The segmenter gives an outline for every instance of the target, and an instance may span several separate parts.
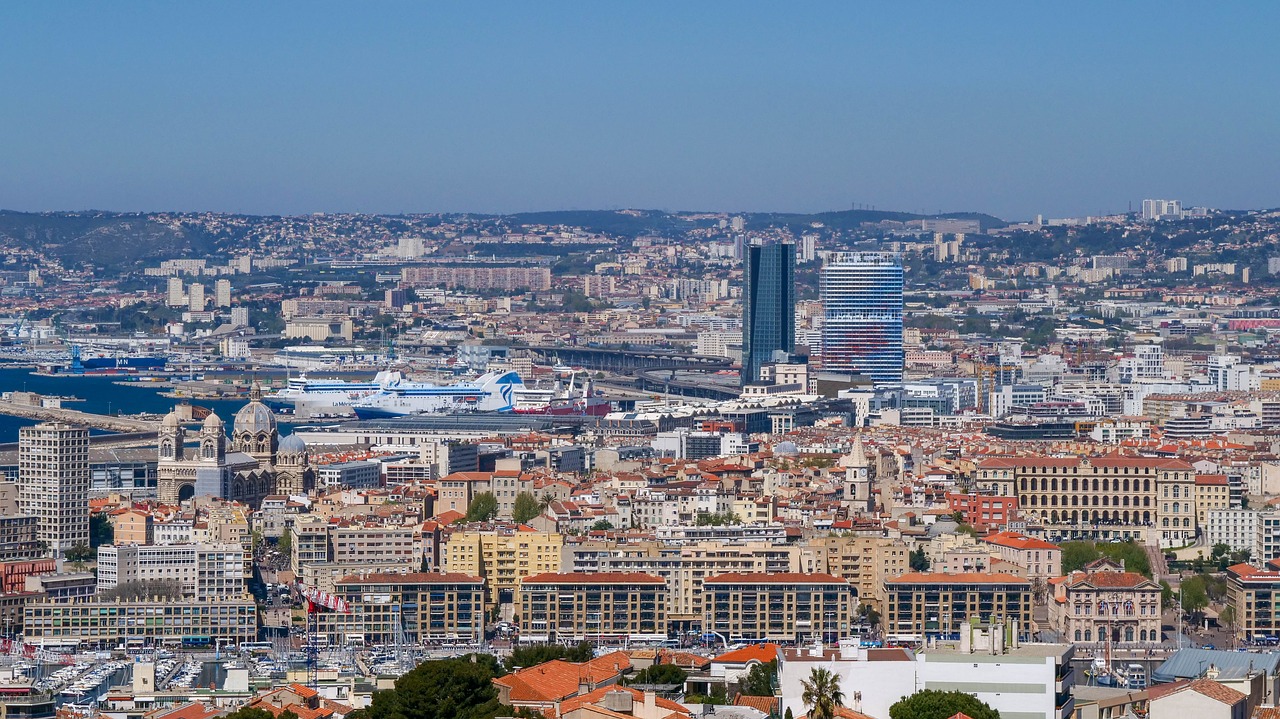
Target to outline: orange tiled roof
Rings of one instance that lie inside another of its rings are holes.
[[[593,705],[603,700],[606,694],[620,691],[630,693],[634,703],[641,704],[644,700],[644,693],[635,689],[618,685],[611,685],[598,688],[584,695],[566,700],[560,704],[560,713],[564,714],[585,705]],[[654,700],[657,707],[671,712],[666,716],[677,715],[685,717],[690,716],[690,711],[682,705],[669,699],[656,696]]]
[[[764,643],[751,645],[719,655],[712,659],[712,663],[729,664],[745,664],[751,661],[758,661],[762,663],[766,663],[777,658],[778,645],[771,643]]]
[[[563,573],[544,573],[527,577],[522,580],[522,584],[572,584],[591,583],[614,584],[656,584],[665,585],[665,580],[659,577],[643,573],[631,572],[598,572],[594,573],[580,572],[565,572]]]
[[[754,696],[739,694],[734,700],[734,706],[746,706],[771,716],[777,713],[777,698],[766,696]]]
[[[952,573],[908,572],[893,578],[885,579],[885,583],[954,584],[972,584],[976,583],[1007,584],[1030,584],[1030,580],[1010,574],[994,573]]]
[[[1013,532],[1006,532],[993,533],[980,539],[985,542],[998,545],[1019,549],[1060,550],[1058,546],[1049,542]]]
[[[745,583],[749,584],[762,583],[811,584],[848,584],[847,580],[829,574],[819,573],[791,573],[727,573],[705,578],[704,585],[708,583]]]

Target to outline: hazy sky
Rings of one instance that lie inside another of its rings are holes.
[[[0,2],[0,209],[212,210],[256,213],[466,211],[614,208],[811,211],[874,204],[878,209],[987,211],[1012,219],[1116,211],[1150,196],[1231,209],[1280,205],[1280,3],[1078,2],[616,2],[413,3],[135,2]]]

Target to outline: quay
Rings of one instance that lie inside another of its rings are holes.
[[[100,415],[64,408],[46,407],[0,399],[0,414],[15,416],[42,421],[55,421],[124,433],[157,433],[160,421],[123,416]]]

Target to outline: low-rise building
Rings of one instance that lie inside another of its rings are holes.
[[[317,465],[317,486],[333,488],[339,487],[354,488],[375,488],[381,486],[381,466],[376,462],[357,460],[344,462]]]
[[[34,644],[116,645],[128,642],[196,646],[214,645],[220,641],[235,644],[256,639],[258,630],[257,607],[252,599],[169,600],[165,599],[113,600],[95,598],[72,603],[41,601],[28,603],[24,610],[23,631],[27,641]]]
[[[979,538],[1002,560],[1026,570],[1026,576],[1035,583],[1042,583],[1061,575],[1061,563],[1062,551],[1059,546],[1045,541],[1014,532],[1000,532]]]
[[[1255,547],[1258,511],[1250,509],[1216,509],[1207,511],[1204,529],[1206,544],[1210,547],[1220,544],[1224,544],[1230,547],[1232,551],[1254,551]]]
[[[851,643],[817,651],[806,647],[783,648],[778,651],[780,710],[801,717],[808,710],[803,701],[803,683],[818,666],[836,675],[847,709],[875,717],[889,717],[889,708],[900,699],[925,689],[962,692],[972,695],[998,711],[1000,716],[1021,719],[1068,719],[1074,716],[1075,706],[1072,696],[1075,674],[1072,667],[1074,648],[1071,644],[1022,644],[1018,639],[1021,629],[1011,624],[964,626],[958,641],[939,644],[917,653],[903,648],[869,649]]]
[[[1161,643],[1161,586],[1139,573],[1125,571],[1123,565],[1104,558],[1088,564],[1084,569],[1051,581],[1053,592],[1048,608],[1050,626],[1063,640],[1081,644],[1110,642],[1113,646],[1150,647]]]

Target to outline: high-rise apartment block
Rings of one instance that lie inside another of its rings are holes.
[[[899,258],[892,254],[844,252],[828,255],[820,274],[820,292],[824,310],[822,333],[822,368],[828,371],[865,375],[875,382],[898,382],[902,380],[904,361],[903,320],[903,268]]]
[[[205,286],[200,283],[193,283],[189,286],[188,295],[188,309],[192,312],[203,312],[206,306],[205,291]]]
[[[24,514],[37,516],[39,522],[38,537],[57,556],[64,556],[67,550],[79,544],[89,545],[89,436],[87,428],[58,423],[44,423],[21,429],[19,437],[19,510]]]
[[[1144,199],[1142,205],[1142,217],[1144,221],[1176,220],[1183,218],[1183,212],[1181,202],[1176,200]]]
[[[743,343],[741,381],[743,385],[760,381],[761,366],[776,360],[776,353],[790,354],[794,352],[795,297],[794,290],[795,244],[787,242],[771,245],[753,244],[748,246],[744,265],[743,319]]]
[[[220,279],[215,282],[215,306],[219,308],[227,308],[231,306],[232,293],[231,282],[226,279]]]
[[[167,291],[166,304],[171,307],[179,307],[186,304],[184,281],[179,277],[170,277],[167,282]]]

